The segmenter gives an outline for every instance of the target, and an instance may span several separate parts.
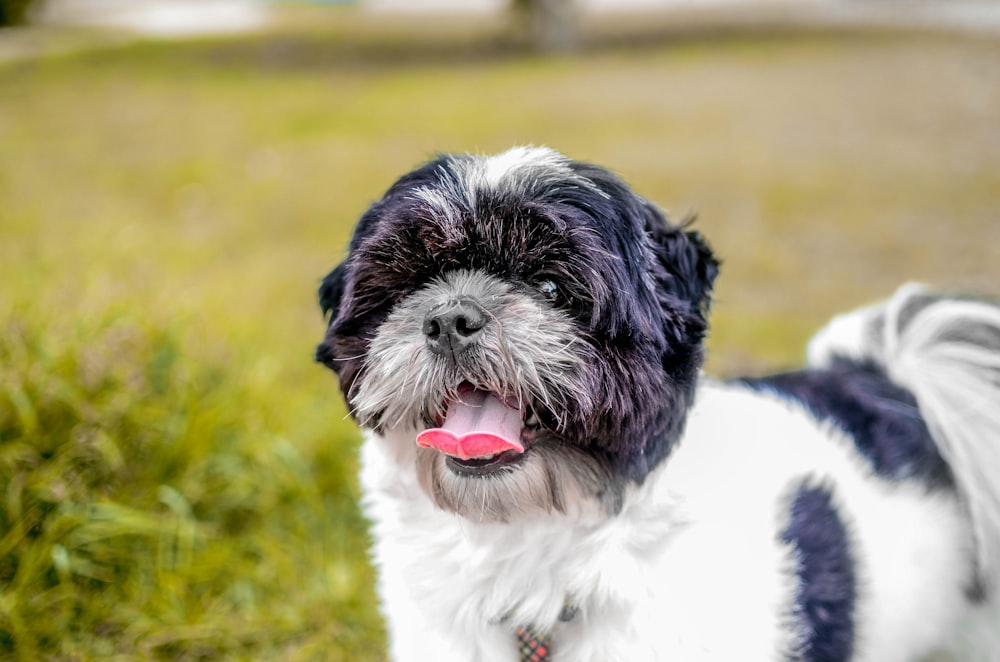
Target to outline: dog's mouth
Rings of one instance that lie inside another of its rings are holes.
[[[416,439],[418,445],[436,450],[446,455],[448,466],[456,473],[477,476],[489,475],[522,460],[538,427],[538,420],[527,406],[523,409],[513,406],[499,394],[477,388],[470,383],[463,381],[447,404],[447,412],[443,419],[419,434]]]

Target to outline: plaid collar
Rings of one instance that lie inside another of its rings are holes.
[[[518,628],[517,634],[519,657],[520,662],[548,662],[550,659],[550,644],[549,637],[530,626]]]
[[[519,662],[549,662],[551,658],[551,643],[549,635],[529,625],[518,628],[516,635],[518,644]],[[577,608],[566,602],[563,607],[559,617],[559,621],[568,622],[577,614]]]

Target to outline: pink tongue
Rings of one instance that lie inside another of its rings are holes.
[[[495,396],[486,391],[469,389],[460,393],[460,401],[455,401],[450,404],[443,427],[425,430],[416,437],[417,445],[433,448],[443,453],[463,459],[486,457],[510,450],[524,453],[524,448],[520,441],[521,419],[519,411],[507,406]]]

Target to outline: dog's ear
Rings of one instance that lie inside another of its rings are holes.
[[[337,318],[343,297],[346,284],[347,261],[345,261],[332,270],[323,280],[318,290],[319,304],[328,323],[328,329]],[[338,368],[334,350],[328,337],[316,347],[315,360],[322,363],[336,372]]]
[[[340,374],[344,366],[343,360],[338,361],[335,357],[334,342],[331,336],[334,325],[337,321],[343,308],[350,306],[351,302],[348,286],[351,274],[351,262],[349,257],[324,277],[318,291],[319,304],[327,321],[327,334],[322,343],[317,347],[315,357],[317,361],[322,363]],[[358,222],[348,248],[348,254],[352,255],[364,241],[374,230],[381,208],[386,203],[384,199],[371,205]]]
[[[328,322],[332,322],[337,316],[345,287],[346,275],[346,263],[345,261],[324,277],[318,291],[319,302],[323,313]]]
[[[699,232],[685,229],[694,221],[693,216],[680,226],[671,225],[653,205],[646,203],[645,208],[647,223],[646,228],[657,261],[655,277],[659,288],[671,297],[687,303],[704,317],[708,312],[713,284],[719,269],[719,262]]]

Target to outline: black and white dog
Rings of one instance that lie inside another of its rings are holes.
[[[721,383],[700,375],[708,304],[717,263],[699,234],[673,224],[613,174],[544,148],[517,148],[495,156],[443,155],[399,179],[360,219],[346,260],[324,279],[319,298],[331,321],[316,357],[336,372],[352,415],[366,432],[361,475],[393,660],[514,662],[520,658],[569,662],[822,661],[905,662],[948,650],[961,661],[1000,661],[1000,307],[973,299],[932,295],[913,285],[902,288],[888,301],[835,319],[810,342],[808,368],[789,374]]]

